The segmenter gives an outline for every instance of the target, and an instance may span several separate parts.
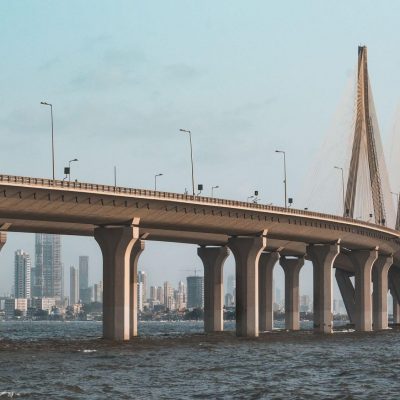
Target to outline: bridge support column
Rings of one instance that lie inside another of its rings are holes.
[[[285,257],[280,257],[280,263],[284,271],[285,277],[285,325],[287,330],[300,330],[299,300],[299,274],[301,269],[304,264],[304,257],[289,258]]]
[[[229,240],[228,245],[234,255],[236,264],[236,332],[237,336],[250,337],[256,337],[259,335],[258,304],[258,267],[260,254],[266,245],[266,229],[260,237],[234,237]]]
[[[335,277],[345,306],[350,321],[353,325],[355,322],[355,290],[352,282],[350,278],[351,274],[343,270],[338,267],[336,267]]]
[[[276,263],[279,260],[280,256],[278,252],[273,252],[269,253],[261,253],[259,261],[259,327],[260,331],[273,331],[273,303],[274,299],[273,286],[273,270]]]
[[[378,251],[376,250],[368,251],[359,250],[351,252],[350,257],[355,268],[355,328],[359,331],[372,331],[372,309],[371,305],[372,301],[371,291],[372,277],[372,268],[378,256]]]
[[[393,257],[391,257],[380,255],[375,262],[372,269],[373,291],[373,330],[383,330],[388,328],[388,305],[387,301],[388,291],[388,272],[390,267],[393,263]]]
[[[196,250],[203,263],[204,269],[204,326],[205,332],[223,331],[223,266],[225,261],[229,254],[229,249],[225,246],[220,247],[201,247]]]
[[[6,242],[7,238],[7,236],[6,232],[0,231],[0,250],[1,250]]]
[[[137,336],[137,329],[138,325],[137,314],[138,307],[137,302],[137,267],[139,258],[145,247],[145,242],[141,240],[136,240],[132,247],[130,258],[130,338]]]
[[[332,333],[333,329],[332,312],[332,296],[333,290],[332,277],[333,265],[334,261],[340,252],[340,247],[338,243],[334,245],[312,245],[307,247],[307,252],[311,259],[313,264],[313,285],[314,289],[313,293],[314,307],[314,330],[318,332],[328,333]]]
[[[392,292],[393,306],[393,324],[400,324],[400,305],[395,295]]]
[[[132,300],[133,307],[137,308],[137,299],[130,298],[130,273],[131,249],[139,239],[139,228],[136,226],[128,227],[101,227],[95,229],[94,236],[101,249],[103,257],[103,337],[107,339],[116,340],[129,340],[130,336],[130,308]]]
[[[400,324],[400,277],[399,270],[397,266],[392,266],[389,270],[389,286],[390,290],[393,300],[393,324]]]

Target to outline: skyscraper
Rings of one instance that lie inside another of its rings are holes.
[[[175,291],[175,304],[177,309],[180,310],[185,309],[186,307],[186,290],[184,282],[180,281],[178,284],[178,290]]]
[[[15,298],[31,298],[31,260],[29,254],[20,249],[15,252],[15,263],[14,286],[14,290]]]
[[[101,280],[98,284],[94,284],[94,301],[97,302],[102,303],[103,301],[103,283]]]
[[[143,311],[143,284],[142,282],[138,282],[137,285],[137,307],[138,311]]]
[[[187,308],[204,308],[204,277],[198,276],[191,276],[187,278]]]
[[[78,271],[75,267],[71,266],[70,269],[70,304],[77,304],[79,301],[79,278]]]
[[[146,303],[147,301],[147,277],[146,272],[142,271],[139,270],[138,273],[137,281],[138,283],[142,283],[142,303]]]
[[[166,308],[170,310],[174,310],[175,308],[174,294],[174,290],[170,283],[167,281],[165,282],[164,283],[164,288],[163,293],[164,291],[164,304]]]
[[[235,276],[233,275],[229,275],[227,281],[227,288],[226,292],[231,294],[234,295],[235,287],[236,287],[236,283]]]
[[[32,295],[36,297],[52,297],[62,301],[63,297],[63,278],[61,258],[61,240],[60,235],[42,234],[35,234],[35,267],[32,276],[33,276]]]
[[[89,286],[89,257],[87,256],[79,256],[79,289],[87,289]],[[82,297],[82,295],[79,296]]]
[[[162,286],[158,286],[156,289],[157,291],[157,295],[156,299],[159,300],[160,304],[165,304],[164,301],[164,291]]]

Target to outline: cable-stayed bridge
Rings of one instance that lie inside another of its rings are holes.
[[[400,322],[400,236],[398,220],[396,226],[391,226],[389,199],[391,194],[369,79],[366,47],[360,47],[358,54],[358,71],[355,124],[346,190],[343,186],[343,215],[332,215],[309,211],[203,197],[86,183],[0,175],[0,241],[2,246],[6,241],[5,232],[37,232],[93,236],[100,246],[103,257],[103,281],[104,285],[103,334],[108,339],[127,340],[137,335],[137,263],[147,240],[198,244],[198,254],[204,264],[205,294],[205,331],[210,332],[223,330],[223,264],[230,252],[234,254],[236,266],[236,329],[238,335],[251,337],[273,328],[273,312],[272,273],[278,260],[285,272],[285,300],[286,328],[293,330],[299,330],[299,274],[305,259],[313,263],[314,299],[314,327],[316,331],[332,333],[332,269],[335,268],[336,279],[351,320],[359,331],[379,330],[388,328],[387,294],[390,287],[394,302],[394,322]],[[369,223],[357,218],[360,203],[371,215]]]

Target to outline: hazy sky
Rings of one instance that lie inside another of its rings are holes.
[[[188,139],[178,128],[192,129],[196,183],[204,183],[206,195],[214,184],[221,186],[214,194],[224,198],[244,200],[257,188],[263,203],[283,204],[282,159],[273,151],[277,148],[286,150],[288,165],[288,190],[297,207],[323,207],[330,198],[330,212],[340,212],[340,182],[329,161],[332,183],[307,203],[295,199],[307,198],[302,191],[325,137],[338,120],[335,116],[354,76],[358,44],[368,45],[370,74],[384,144],[389,142],[400,97],[399,1],[352,1],[172,1],[21,1],[3,0],[0,4],[0,51],[1,57],[0,90],[1,173],[28,176],[51,177],[50,113],[39,101],[53,102],[56,152],[56,177],[62,178],[63,167],[73,158],[80,159],[72,167],[72,179],[112,184],[113,166],[117,166],[119,185],[152,189],[155,173],[164,173],[159,179],[159,190],[182,192],[191,185]],[[195,268],[201,269],[195,246],[180,244],[148,243],[138,265],[148,273],[150,284],[159,284],[168,279],[175,285]],[[66,293],[69,293],[69,266],[77,264],[79,255],[90,255],[90,279],[92,283],[101,279],[101,254],[92,238],[63,237],[63,258],[66,274]],[[34,234],[10,234],[0,256],[1,273],[0,293],[9,291],[12,283],[14,250],[22,248],[34,255]],[[302,272],[301,292],[311,294],[310,265]],[[346,152],[344,141],[330,153],[340,156]],[[227,260],[227,271],[233,271],[233,256]],[[276,282],[281,286],[282,276],[278,268]]]

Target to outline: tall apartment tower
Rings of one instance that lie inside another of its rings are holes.
[[[204,308],[204,277],[198,276],[191,276],[187,278],[187,308]]]
[[[15,252],[15,262],[14,285],[14,290],[15,298],[31,298],[31,260],[29,254],[20,249]]]
[[[138,311],[143,311],[143,283],[141,282],[137,282],[137,307]]]
[[[175,308],[174,293],[174,289],[168,281],[164,282],[163,295],[164,293],[164,304],[166,308],[170,310],[174,310]]]
[[[59,300],[63,300],[63,275],[61,257],[61,239],[60,235],[42,234],[35,234],[35,267],[32,275],[33,279],[32,294],[35,297],[51,297]]]
[[[87,289],[89,286],[89,257],[87,256],[79,256],[79,288],[82,289]]]
[[[164,299],[164,290],[162,286],[157,286],[159,287],[156,287],[157,294],[156,299],[159,300],[160,304],[165,304]]]
[[[146,303],[147,301],[147,277],[146,272],[142,271],[139,270],[138,273],[137,281],[138,283],[142,283],[142,303]]]
[[[79,277],[77,268],[76,268],[72,266],[70,268],[70,304],[77,304],[79,301]]]
[[[93,288],[94,300],[96,302],[102,303],[103,301],[103,283],[101,280],[100,282],[96,284],[95,283]]]

